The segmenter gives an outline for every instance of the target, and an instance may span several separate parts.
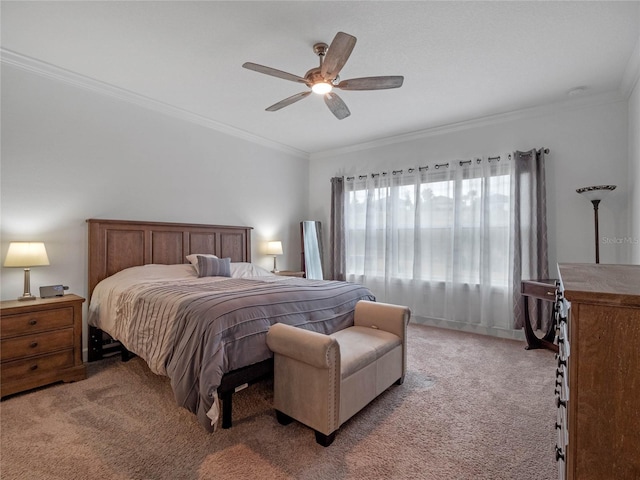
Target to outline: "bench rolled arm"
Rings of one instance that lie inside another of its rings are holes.
[[[406,329],[410,318],[411,312],[409,308],[405,306],[361,300],[356,304],[354,318],[354,325],[375,328],[395,334],[404,342],[406,335]]]
[[[317,368],[329,369],[331,366],[336,364],[336,356],[339,355],[339,347],[337,341],[330,336],[281,323],[277,323],[271,326],[267,334],[267,345],[274,352],[285,356],[308,364]]]

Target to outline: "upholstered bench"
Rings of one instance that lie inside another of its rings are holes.
[[[317,443],[328,447],[333,441],[339,427],[394,383],[402,384],[406,369],[406,333],[411,311],[406,307],[376,302],[360,301],[356,305],[353,326],[330,335],[326,335],[280,323],[274,324],[267,333],[267,344],[274,353],[274,404],[278,420],[282,424],[288,424],[294,419],[315,430]]]

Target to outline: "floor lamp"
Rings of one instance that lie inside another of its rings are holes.
[[[602,200],[604,196],[615,189],[616,185],[600,185],[598,186],[593,186],[578,188],[576,192],[583,195],[592,202],[594,210],[595,236],[595,255],[596,259],[594,263],[599,264],[599,229],[598,210],[600,201]]]

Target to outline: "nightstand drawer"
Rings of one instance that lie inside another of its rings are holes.
[[[47,353],[66,348],[73,348],[73,328],[69,328],[56,331],[31,335],[26,335],[5,340],[0,343],[1,347],[0,355],[2,362],[22,357],[31,356]],[[1,365],[4,371],[5,366]]]
[[[73,325],[74,318],[73,313],[73,308],[69,307],[61,308],[33,312],[22,314],[7,315],[2,317],[2,329],[1,334],[3,338],[17,335],[26,334],[49,330],[53,330]]]
[[[3,363],[0,375],[2,383],[24,379],[25,377],[32,376],[69,367],[73,367],[74,363],[73,353],[73,349],[63,351],[49,355],[45,355],[22,360],[18,360],[11,362]]]
[[[539,281],[535,280],[529,280],[527,281],[523,281],[521,285],[521,293],[530,297],[550,301],[554,301],[556,296],[556,289],[555,280],[543,280]]]

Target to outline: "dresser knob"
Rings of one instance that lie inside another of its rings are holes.
[[[38,346],[38,342],[34,342],[36,341],[32,342],[30,345],[30,348],[36,348]]]
[[[30,326],[35,326],[37,324],[37,320],[36,319],[32,319],[28,322]]]
[[[37,370],[38,366],[39,365],[35,364],[31,366],[30,369],[32,371],[33,371]]]

